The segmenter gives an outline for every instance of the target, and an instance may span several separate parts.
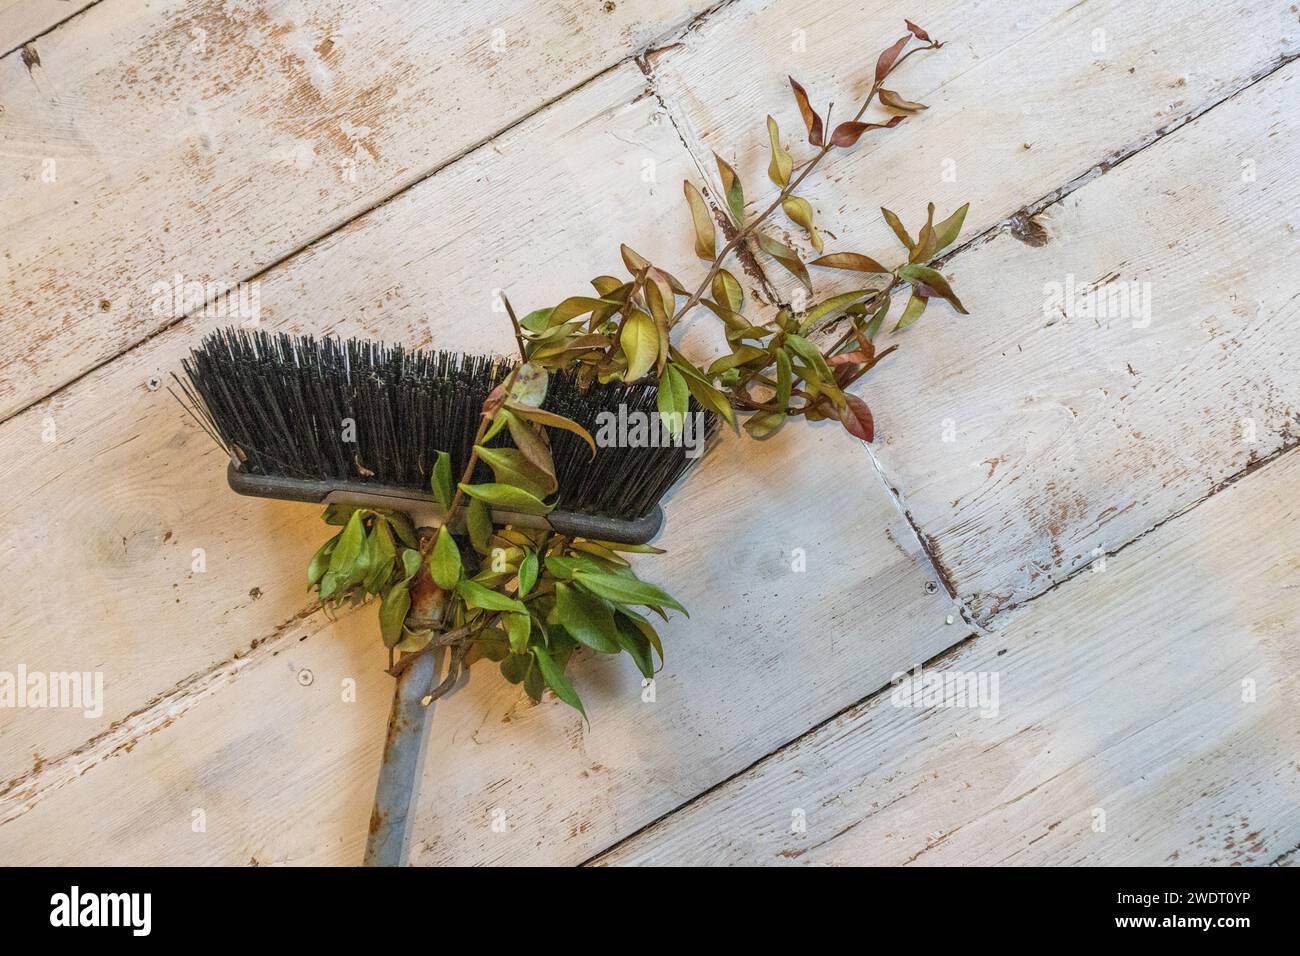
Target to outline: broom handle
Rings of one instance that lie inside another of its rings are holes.
[[[408,848],[410,824],[421,774],[427,731],[435,704],[421,702],[435,688],[446,651],[446,647],[435,647],[418,654],[397,677],[368,835],[364,860],[365,866],[384,867],[405,865]],[[445,594],[433,581],[426,566],[422,566],[410,582],[411,605],[406,619],[423,627],[435,626],[441,621]],[[427,553],[436,533],[436,524],[427,513],[415,511],[408,514],[421,537],[422,553]]]
[[[423,756],[426,733],[435,704],[423,705],[422,700],[435,685],[445,652],[442,647],[419,655],[397,678],[366,846],[364,864],[369,867],[404,865]]]

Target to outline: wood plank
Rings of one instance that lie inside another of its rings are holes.
[[[1300,817],[1296,812],[1300,743],[1300,658],[1294,636],[1300,632],[1300,454],[1293,451],[1109,559],[1104,572],[1080,575],[1013,614],[1006,628],[969,643],[942,661],[941,671],[999,675],[999,715],[984,719],[975,708],[894,706],[884,693],[806,737],[601,858],[606,864],[802,864],[1089,865],[1264,864],[1292,853],[1300,840]],[[802,810],[805,833],[791,831]]]
[[[820,111],[832,100],[838,120],[848,120],[870,88],[876,53],[903,33],[903,18],[908,16],[948,43],[939,51],[912,57],[896,76],[895,89],[931,108],[895,129],[867,134],[850,153],[835,153],[802,190],[828,233],[826,251],[854,249],[891,265],[902,260],[901,247],[879,215],[881,205],[897,210],[915,235],[930,200],[944,213],[970,201],[963,237],[975,236],[1092,169],[1150,141],[1300,51],[1300,23],[1285,4],[1247,4],[1233,11],[1232,29],[1224,29],[1222,5],[1209,0],[1180,0],[1173,15],[1169,5],[1064,0],[1019,5],[989,0],[961,4],[872,0],[854,5],[850,16],[840,0],[785,0],[735,4],[710,17],[674,45],[650,58],[655,77],[689,146],[717,183],[711,155],[716,151],[733,163],[744,181],[751,212],[765,208],[775,192],[765,173],[770,156],[763,116],[773,114],[797,160],[810,154],[786,77],[790,73],[806,86]],[[851,274],[818,269],[813,279],[818,296],[859,287]],[[798,227],[778,216],[778,232],[810,257],[816,257]],[[779,267],[768,268],[785,302],[793,301],[798,284]],[[997,309],[974,310],[973,324],[997,319]],[[888,412],[877,429],[894,430]]]
[[[113,0],[96,6],[0,62],[0,149],[9,157],[0,175],[0,319],[11,332],[0,343],[0,417],[13,413],[174,321],[153,287],[179,274],[189,281],[235,284],[299,249],[660,37],[684,27],[706,0],[574,5],[566,0],[496,4],[346,3],[229,5],[222,0]]]
[[[1294,348],[1298,301],[1290,266],[1300,249],[1294,212],[1300,199],[1300,64],[1293,63],[1052,206],[1035,219],[1030,243],[1008,231],[955,259],[971,318],[939,310],[923,335],[912,335],[872,393],[890,423],[874,452],[962,594],[982,618],[1025,599],[1205,497],[1230,476],[1300,440],[1300,357]],[[1077,308],[1066,314],[1051,285],[1065,295],[1070,283],[1138,293],[1094,317]]]
[[[34,746],[44,766],[14,785],[0,806],[0,819],[25,813],[0,831],[23,858],[54,858],[19,836],[47,803],[121,804],[126,815],[152,801],[108,800],[116,786],[133,793],[170,761],[241,760],[245,783],[211,779],[213,798],[236,806],[240,786],[267,787],[247,796],[249,808],[294,793],[292,815],[317,802],[313,787],[340,787],[336,766],[294,783],[283,777],[284,751],[258,770],[258,747],[240,740],[300,726],[305,760],[328,738],[334,760],[351,730],[337,726],[334,697],[292,716],[307,698],[275,692],[243,666],[231,687],[165,698],[116,732],[108,729],[194,673],[223,667],[237,650],[260,660],[289,644],[297,666],[337,674],[343,645],[363,686],[382,662],[369,609],[317,639],[312,621],[300,621],[304,561],[324,533],[314,509],[236,498],[221,487],[222,464],[166,396],[141,385],[152,374],[171,368],[214,320],[188,320],[0,427],[0,476],[12,490],[3,512],[5,587],[38,587],[40,596],[8,633],[4,658],[40,671],[94,666],[106,671],[106,712],[96,724],[68,711],[16,712],[0,729],[7,774],[31,769]],[[562,841],[578,860],[746,763],[882,683],[899,663],[932,654],[962,636],[943,593],[927,598],[913,538],[860,448],[835,428],[824,426],[708,463],[669,507],[668,559],[646,570],[698,610],[695,618],[670,629],[670,671],[660,678],[658,717],[646,718],[625,696],[631,674],[590,661],[588,702],[606,741],[617,742],[637,715],[670,786],[644,792],[619,776],[625,816],[588,827],[587,842]],[[517,306],[530,309],[580,287],[587,276],[620,269],[616,244],[637,220],[640,251],[665,264],[685,261],[690,225],[677,190],[691,163],[635,65],[611,73],[274,270],[262,283],[263,322],[271,327],[360,333],[440,346],[510,350],[508,323],[492,310],[493,288],[504,285]],[[429,758],[432,778],[453,764],[495,781],[516,753],[500,747],[465,754],[484,712],[534,727],[530,741],[566,752],[577,725],[549,704],[528,718],[516,689],[485,671],[452,707],[449,755]],[[331,821],[347,810],[331,796],[275,854],[353,861],[373,783],[370,740],[384,726],[388,679],[370,696],[364,734],[346,759],[372,769],[349,776],[347,797],[361,822],[348,843],[335,844]],[[123,826],[78,809],[80,835],[48,853],[85,859],[81,839],[106,840],[96,859],[148,859],[161,844],[132,842]],[[246,842],[178,844],[177,858],[247,862]],[[864,636],[846,622],[866,598],[881,605],[879,628]],[[744,675],[752,689],[716,702],[720,666]],[[746,631],[798,634],[802,642],[786,651],[751,639]],[[719,593],[745,604],[732,631],[724,627]],[[754,726],[752,687],[770,679],[765,717]],[[186,716],[156,733],[135,735],[136,725],[152,728],[176,704]],[[806,548],[811,577],[787,572],[793,547]],[[61,439],[52,446],[34,445],[46,417],[56,421]],[[190,548],[206,547],[209,572],[189,576]],[[29,549],[32,539],[66,550],[66,560]],[[56,585],[35,572],[54,563],[67,573]],[[810,580],[828,597],[804,612]],[[56,526],[82,529],[76,542],[49,533]],[[476,815],[484,794],[466,788],[463,798]],[[277,660],[271,682],[295,679]],[[94,731],[109,737],[69,754]],[[658,181],[643,181],[647,159],[654,160]],[[271,833],[265,818],[249,818],[247,826]],[[173,798],[184,798],[193,788],[177,782]],[[604,212],[611,206],[628,211],[616,222]],[[716,656],[722,638],[728,640],[726,664]],[[532,852],[558,853],[557,842]]]
[[[20,47],[28,41],[65,20],[99,0],[0,0],[0,54],[6,54]]]

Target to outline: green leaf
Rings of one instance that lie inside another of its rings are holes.
[[[970,203],[966,203],[948,217],[934,227],[936,246],[936,252],[942,250],[955,241],[959,234]]]
[[[659,348],[659,337],[657,328],[653,319],[643,311],[634,310],[625,318],[620,331],[620,344],[627,359],[628,368],[624,376],[624,381],[633,382],[643,377],[657,363]]]
[[[449,508],[453,497],[453,481],[450,454],[438,450],[436,460],[430,479],[432,493],[444,511]]]
[[[881,326],[889,311],[892,304],[892,300],[889,296],[884,296],[872,317],[866,325],[864,329],[864,334],[869,340],[873,340],[878,333]]]
[[[459,550],[451,534],[445,525],[438,529],[435,544],[429,559],[430,574],[436,584],[441,588],[449,590],[455,587],[461,576],[462,570],[462,563]]]
[[[743,224],[745,220],[743,188],[739,177],[734,168],[715,153],[715,160],[717,164],[727,205],[735,222],[738,226]]]
[[[897,215],[888,209],[881,207],[881,211],[886,221],[897,237],[910,251],[915,247],[915,243],[910,236]]]
[[[784,347],[776,348],[775,355],[777,374],[777,385],[775,399],[777,407],[783,411],[788,409],[792,388],[793,375],[792,370],[792,364],[788,353]]]
[[[553,309],[547,319],[547,327],[554,328],[572,319],[588,314],[594,310],[602,308],[610,303],[602,299],[579,296],[573,296],[566,299]]]
[[[714,258],[716,247],[716,236],[715,227],[706,203],[699,190],[687,179],[682,186],[689,205],[695,232],[695,252],[698,257],[710,261]]]
[[[734,410],[726,396],[710,383],[701,378],[683,374],[688,389],[693,397],[703,406],[722,416],[735,430],[737,426]]]
[[[532,494],[510,484],[490,483],[475,485],[460,483],[459,488],[466,494],[492,507],[521,514],[536,515],[544,515],[552,511],[555,505],[548,505]]]
[[[594,650],[606,653],[616,653],[621,649],[613,637],[615,630],[612,609],[606,601],[569,583],[561,581],[555,585],[554,620],[578,641]]]
[[[620,603],[650,606],[660,608],[672,608],[687,614],[684,607],[659,587],[631,576],[615,574],[578,571],[574,575],[574,580],[588,590],[606,599]]]
[[[744,296],[742,287],[732,273],[725,269],[720,269],[714,276],[711,286],[714,297],[721,306],[733,313],[738,314],[742,308]]]
[[[329,571],[345,577],[350,574],[360,557],[366,537],[363,521],[364,509],[356,509],[352,513],[330,556]]]
[[[547,393],[549,374],[545,368],[529,362],[520,366],[516,374],[508,396],[508,401],[513,404],[537,407],[541,405]]]
[[[554,309],[551,308],[543,308],[529,313],[520,320],[520,325],[525,329],[533,333],[539,333],[548,327],[550,316]]]
[[[664,660],[664,653],[662,643],[655,629],[644,615],[625,606],[619,604],[616,608],[616,613],[632,622],[639,632],[646,638],[656,651],[662,664]]]
[[[839,396],[839,390],[835,387],[833,376],[820,350],[809,341],[801,336],[787,333],[785,342],[787,346],[816,372],[823,389],[834,396]]]
[[[910,297],[907,305],[893,331],[897,332],[906,328],[917,321],[923,315],[929,300],[914,293]]]
[[[633,659],[642,675],[649,680],[654,677],[654,666],[650,643],[632,622],[620,616],[616,619],[615,640]]]
[[[771,150],[771,157],[768,168],[768,174],[771,181],[779,187],[783,187],[789,183],[793,164],[791,155],[783,148],[780,142],[779,128],[775,120],[769,114],[767,121]]]
[[[504,626],[512,653],[524,653],[527,648],[528,641],[531,631],[531,616],[527,613],[508,613],[503,617]]]
[[[806,267],[795,251],[786,245],[761,232],[756,234],[760,248],[796,277],[808,291],[812,291],[811,281]]]
[[[527,609],[523,603],[499,592],[490,589],[468,578],[462,578],[456,586],[456,590],[469,606],[490,611],[502,611],[527,613]]]
[[[493,525],[490,512],[487,504],[477,499],[471,499],[466,510],[466,526],[473,547],[479,554],[487,554],[490,550],[490,541],[493,534]]]
[[[685,380],[679,371],[671,364],[666,366],[659,382],[656,401],[659,414],[667,424],[670,432],[673,436],[681,435],[684,429],[685,417],[689,410],[689,391]]]
[[[539,498],[556,491],[557,483],[553,472],[547,473],[539,469],[519,448],[504,448],[475,446],[478,457],[492,468],[497,483],[515,486]]]
[[[401,638],[394,649],[405,653],[412,653],[423,649],[429,645],[433,636],[433,631],[428,629],[417,631],[403,628]]]
[[[531,650],[546,684],[553,690],[558,698],[581,713],[586,720],[587,715],[580,699],[575,690],[565,677],[562,671],[542,647],[534,645]]]
[[[419,551],[410,548],[402,550],[402,558],[404,574],[404,580],[408,581],[418,572],[421,562],[421,556]]]
[[[890,270],[871,258],[862,254],[850,252],[843,252],[829,254],[812,261],[810,265],[853,271],[870,273],[891,274]]]
[[[782,412],[769,412],[763,411],[754,414],[746,420],[743,427],[750,436],[758,440],[768,438],[780,428],[786,419],[786,414]]]
[[[352,513],[357,510],[355,506],[338,503],[332,503],[327,506],[322,516],[325,523],[335,526],[344,526],[348,521]]]
[[[379,608],[379,618],[382,638],[386,647],[393,648],[402,640],[402,628],[411,603],[407,582],[402,582],[395,585],[384,595]]]
[[[731,354],[720,357],[711,364],[706,372],[707,376],[714,377],[728,370],[759,359],[765,359],[768,353],[763,349],[748,345],[739,345]]]
[[[814,212],[810,203],[802,197],[790,195],[782,201],[783,208],[789,218],[808,232],[810,242],[816,251],[822,251],[823,245],[821,238],[814,224]]]
[[[908,264],[899,269],[900,277],[912,283],[915,289],[918,283],[951,303],[958,312],[964,314],[969,314],[950,286],[947,279],[938,271],[923,265],[915,264]]]
[[[532,656],[528,654],[511,654],[501,662],[500,669],[504,678],[511,684],[519,684],[524,681],[534,662]]]
[[[803,335],[813,328],[820,319],[829,314],[844,308],[860,299],[875,290],[858,290],[833,296],[814,306],[803,318],[799,327],[799,334]]]
[[[585,441],[591,449],[593,458],[596,453],[596,446],[593,438],[583,427],[570,419],[560,415],[540,409],[512,406],[510,410],[514,415],[529,421],[548,427],[554,427],[569,431],[577,435]]]
[[[334,535],[319,548],[310,560],[307,574],[309,589],[319,583],[329,567],[331,553],[335,549],[342,532]]]
[[[539,568],[539,560],[536,552],[531,550],[526,553],[519,566],[517,574],[519,585],[519,594],[521,598],[526,596],[531,591],[537,580]]]

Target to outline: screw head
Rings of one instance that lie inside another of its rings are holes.
[[[936,593],[937,589],[937,584],[932,581],[927,581],[924,586],[924,588],[927,594],[932,594]]]
[[[151,375],[146,381],[146,387],[151,391],[156,391],[161,387],[162,383],[161,378],[157,375]]]
[[[314,674],[309,668],[301,668],[297,674],[297,681],[300,685],[305,687],[311,685],[314,680]]]

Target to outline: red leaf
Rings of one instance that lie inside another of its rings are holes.
[[[832,144],[838,147],[845,148],[852,146],[871,125],[867,123],[855,121],[840,123],[835,129],[831,138]]]
[[[906,28],[911,32],[911,34],[919,39],[927,42],[931,42],[931,38],[926,31],[911,21],[905,19]]]
[[[810,144],[816,146],[823,146],[823,132],[822,119],[812,108],[805,90],[792,76],[788,78],[795,96],[803,120],[808,131]]]
[[[875,77],[877,82],[883,81],[903,48],[911,38],[911,33],[899,39],[896,43],[881,54],[877,62]]]
[[[833,145],[843,148],[847,148],[853,146],[864,132],[874,129],[886,129],[895,127],[904,120],[905,116],[894,116],[884,123],[868,123],[853,121],[848,121],[838,125],[832,135],[831,140]]]
[[[841,414],[841,421],[845,428],[856,437],[867,442],[872,442],[874,438],[874,423],[872,414],[865,402],[853,395],[845,395],[847,408]]]

